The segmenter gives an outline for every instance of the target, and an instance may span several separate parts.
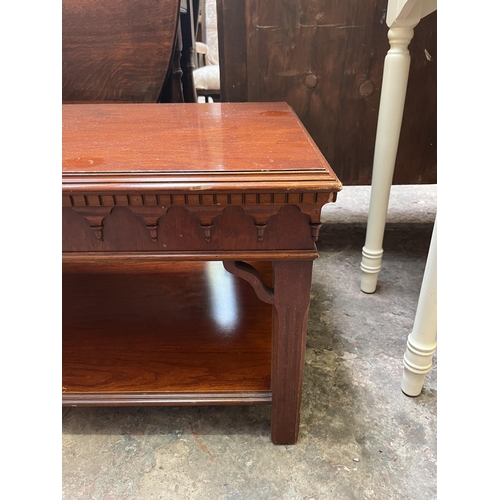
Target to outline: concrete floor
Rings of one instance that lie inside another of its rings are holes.
[[[402,360],[407,339],[412,327],[436,210],[437,186],[395,186],[392,191],[384,249],[384,259],[377,292],[369,296],[359,290],[361,249],[364,242],[370,187],[346,187],[335,204],[325,207],[318,249],[321,254],[314,267],[299,441],[295,446],[275,446],[270,442],[269,406],[124,408],[63,408],[63,499],[190,499],[383,500],[396,499],[427,500],[436,498],[436,412],[437,402],[436,359],[419,398],[409,398],[400,391]]]

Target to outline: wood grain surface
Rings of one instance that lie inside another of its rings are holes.
[[[134,393],[152,393],[218,393],[245,391],[255,392],[264,391],[264,401],[270,389],[271,357],[271,306],[260,301],[249,284],[225,271],[221,262],[177,262],[143,266],[134,264],[97,272],[89,271],[89,264],[63,269],[63,394],[73,399],[80,393],[95,394],[86,400],[88,404],[102,393],[101,404],[113,403],[113,394],[119,399]],[[268,283],[272,283],[270,263],[256,263],[257,267]]]
[[[137,104],[63,105],[63,175],[74,173],[98,174],[128,172],[148,173],[165,172],[175,181],[175,172],[203,174],[240,174],[251,173],[266,175],[272,180],[272,174],[302,173],[320,178],[324,176],[339,185],[338,180],[291,108],[283,103],[217,103],[213,104]]]
[[[93,264],[86,268],[87,272],[106,271],[112,269],[119,270],[123,264],[133,264],[139,267],[143,266],[155,268],[156,264],[166,261],[210,261],[215,260],[222,261],[226,260],[263,261],[286,260],[313,260],[318,258],[317,250],[311,251],[292,250],[288,251],[256,251],[248,252],[240,251],[202,252],[156,252],[152,253],[142,252],[63,252],[62,259],[65,269],[80,269],[82,264]]]
[[[312,261],[280,261],[273,264],[273,286],[274,290],[273,313],[272,370],[271,390],[272,394],[271,437],[274,444],[293,444],[297,441],[299,430],[303,375],[305,357],[307,326],[312,275]]]
[[[88,0],[62,0],[62,102],[112,101],[135,102],[156,102],[166,78],[172,54],[179,14],[179,0],[145,0],[138,2],[131,0],[104,1]]]

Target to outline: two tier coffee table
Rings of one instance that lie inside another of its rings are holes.
[[[313,261],[318,256],[315,244],[319,233],[321,207],[334,200],[342,185],[290,107],[283,103],[224,103],[216,104],[63,104],[62,240],[63,244],[63,405],[117,406],[158,405],[271,404],[271,439],[276,444],[295,444],[298,435],[304,355]]]

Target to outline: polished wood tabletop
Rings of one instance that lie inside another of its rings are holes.
[[[135,182],[158,185],[164,182],[174,189],[195,188],[199,190],[226,188],[234,189],[237,183],[262,185],[266,183],[291,183],[286,188],[294,188],[300,182],[304,188],[338,191],[342,185],[291,108],[286,103],[215,103],[211,104],[77,104],[63,105],[63,185]]]

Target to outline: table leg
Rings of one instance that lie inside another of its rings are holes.
[[[312,274],[312,261],[274,261],[274,287],[271,388],[272,394],[271,439],[276,444],[293,444],[297,442],[300,418],[300,410],[308,315]]]
[[[426,375],[431,370],[433,356],[436,350],[437,322],[437,219],[434,227],[420,294],[413,329],[408,338],[406,350],[403,361],[404,368],[401,386],[403,392],[409,396],[417,396],[421,393]]]
[[[375,293],[382,260],[383,250],[382,246],[384,234],[390,194],[400,134],[410,66],[410,58],[408,46],[413,36],[413,26],[405,27],[394,27],[389,28],[388,36],[391,47],[386,56],[385,60],[375,146],[371,192],[365,244],[362,250],[361,274],[361,290],[366,293]]]

